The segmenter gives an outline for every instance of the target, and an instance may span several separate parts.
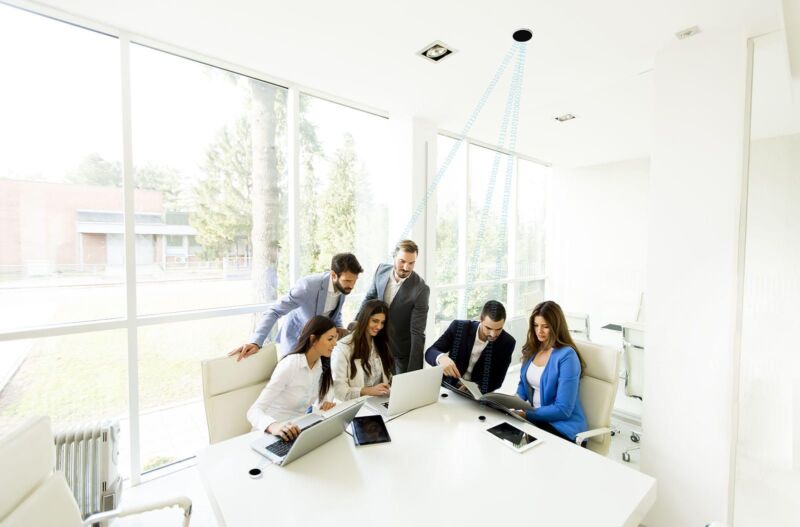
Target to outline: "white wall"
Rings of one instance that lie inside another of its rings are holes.
[[[749,182],[742,336],[738,445],[737,449],[735,526],[800,525],[800,505],[797,494],[800,484],[800,357],[796,350],[798,306],[800,302],[800,206],[800,133],[755,141],[751,145]],[[781,84],[769,88],[784,89]]]
[[[746,36],[738,32],[719,32],[712,29],[686,40],[676,42],[658,54],[654,64],[655,84],[653,149],[651,159],[648,229],[646,351],[643,425],[646,435],[642,442],[641,469],[658,479],[658,500],[644,522],[649,526],[703,525],[713,520],[728,520],[731,487],[737,369],[736,326],[740,206],[743,177],[748,53]]]
[[[637,159],[575,169],[554,168],[549,182],[547,228],[547,298],[559,303],[565,311],[589,313],[592,341],[621,346],[621,333],[600,329],[604,324],[634,321],[641,293],[644,289],[647,240],[647,215],[649,159]]]

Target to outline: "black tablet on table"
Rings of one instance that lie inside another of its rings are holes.
[[[379,415],[372,415],[368,416],[355,417],[352,422],[353,437],[356,445],[364,445],[382,443],[391,441],[390,437],[383,418]]]

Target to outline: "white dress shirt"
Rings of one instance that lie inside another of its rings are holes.
[[[476,337],[472,349],[469,361],[467,370],[463,375],[466,380],[472,380],[471,375],[475,365],[479,359],[483,351],[486,347],[489,341],[482,341],[479,336],[480,328],[476,332]]]
[[[274,422],[288,420],[299,417],[307,413],[307,409],[317,400],[322,369],[321,360],[317,360],[313,368],[309,368],[306,355],[302,353],[288,355],[279,361],[270,379],[255,402],[247,412],[247,417],[254,430],[264,431]]]
[[[324,315],[330,317],[337,305],[339,300],[339,296],[343,294],[336,290],[334,286],[334,282],[332,276],[329,280],[329,286],[327,291],[325,304],[323,312]]]
[[[361,397],[361,388],[374,386],[382,382],[389,382],[384,374],[382,362],[373,343],[371,347],[369,362],[372,371],[368,377],[360,360],[355,361],[356,374],[351,378],[350,360],[353,352],[352,338],[351,334],[338,341],[332,355],[331,365],[333,380],[333,389],[335,398],[341,401],[345,401]]]
[[[543,372],[546,365],[542,367],[535,365],[532,360],[526,373],[526,379],[529,385],[534,388],[534,394],[532,404],[534,408],[540,408],[541,406],[540,388],[542,371]]]
[[[384,301],[390,306],[396,295],[399,289],[408,277],[402,279],[396,280],[395,277],[395,273],[394,269],[393,269],[388,279],[384,294]]]

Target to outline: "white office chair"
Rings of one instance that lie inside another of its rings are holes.
[[[644,373],[644,331],[639,323],[622,326],[623,344],[623,352],[625,371],[625,394],[630,397],[634,397],[641,400],[643,395]],[[622,454],[622,459],[626,462],[630,461],[630,453],[639,449],[638,446],[625,450]],[[630,440],[639,444],[641,437],[641,432],[631,431]]]
[[[591,341],[590,334],[590,328],[589,315],[585,313],[565,312],[565,317],[569,331],[572,337],[587,341]]]
[[[249,432],[252,428],[246,417],[247,410],[255,401],[274,371],[278,361],[277,347],[271,343],[264,345],[259,352],[238,362],[235,357],[224,357],[206,360],[201,362],[204,405],[206,414],[209,440],[212,444]]]
[[[577,435],[576,443],[580,444],[585,440],[589,439],[587,447],[591,450],[602,455],[607,454],[611,443],[611,417],[614,405],[619,377],[617,373],[618,369],[619,352],[615,349],[586,341],[576,340],[576,345],[586,364],[586,368],[580,382],[579,397],[587,419],[589,430]]]
[[[183,508],[183,527],[189,526],[192,504],[188,497],[165,499],[135,507],[108,511],[92,515],[82,520],[80,510],[62,472],[54,472],[55,460],[54,440],[49,418],[37,417],[29,420],[0,440],[0,527],[20,527],[43,526],[77,527],[91,525],[113,519],[169,507],[176,506]]]

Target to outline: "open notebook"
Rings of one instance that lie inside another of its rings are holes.
[[[442,384],[447,388],[457,394],[498,410],[520,421],[527,422],[527,420],[512,410],[521,410],[526,411],[533,408],[528,402],[521,399],[515,395],[492,392],[482,394],[477,383],[463,379],[455,380],[455,384],[446,379]]]

